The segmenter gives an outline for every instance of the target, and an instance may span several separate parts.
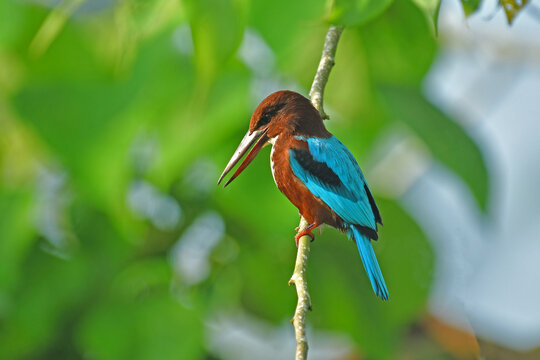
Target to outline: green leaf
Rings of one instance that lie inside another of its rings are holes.
[[[413,0],[416,4],[424,13],[433,32],[436,36],[438,33],[438,19],[441,2],[441,0]]]
[[[191,28],[197,68],[204,81],[211,80],[224,66],[235,53],[241,42],[245,26],[246,10],[247,4],[245,0],[233,0],[229,1],[221,0],[191,0],[185,2]]]
[[[56,157],[68,170],[80,187],[98,203],[114,197],[109,186],[118,187],[117,173],[123,168],[113,160],[115,156],[126,157],[116,150],[122,143],[118,137],[114,143],[107,139],[115,127],[119,117],[134,98],[142,84],[126,81],[116,81],[105,75],[100,67],[96,54],[81,30],[68,23],[48,50],[38,61],[26,58],[25,52],[20,55],[26,66],[28,73],[27,79],[12,101],[21,121],[30,126]],[[104,150],[107,155],[102,158],[96,153]],[[104,167],[109,167],[116,170],[109,173]],[[112,160],[113,166],[106,164]],[[103,176],[110,179],[105,182]],[[95,162],[98,167],[91,166]]]
[[[173,298],[169,291],[170,267],[164,258],[139,261],[128,267],[117,276],[107,296],[98,300],[82,320],[77,336],[81,353],[90,354],[92,358],[103,360],[128,359],[142,360],[163,359],[200,359],[203,351],[203,331],[200,315],[196,311],[186,309]]]
[[[82,354],[91,354],[92,358],[102,360],[128,359],[141,360],[164,359],[200,359],[203,351],[202,346],[203,342],[202,325],[194,312],[185,309],[172,298],[168,293],[152,295],[133,302],[118,302],[114,301],[102,303],[84,319],[79,335],[79,339]]]
[[[513,22],[515,18],[523,8],[527,5],[529,1],[527,0],[518,0],[520,1],[512,0],[499,0],[499,5],[503,7],[509,25],[511,25]]]
[[[20,275],[22,280],[17,283],[17,289],[9,312],[2,320],[2,326],[0,330],[0,359],[11,359],[39,358],[37,354],[44,352],[55,344],[55,339],[61,335],[61,328],[64,317],[76,308],[76,304],[80,302],[87,296],[90,283],[88,275],[92,271],[90,265],[80,261],[64,261],[47,253],[35,246],[30,255],[25,257],[24,266]],[[62,339],[64,351],[69,348]]]
[[[320,54],[327,26],[324,26],[320,35],[313,36],[316,29],[322,28],[321,20],[325,11],[325,0],[298,0],[294,1],[286,0],[275,0],[273,1],[252,1],[250,5],[249,18],[249,26],[254,28],[262,37],[276,55],[278,62],[282,65],[282,69],[285,73],[289,71],[290,61],[296,59],[303,54],[298,50],[300,45],[304,45],[306,41],[315,41],[317,50],[315,57],[308,59],[314,62],[314,67],[311,71],[311,80],[312,80]]]
[[[5,315],[5,311],[12,305],[10,299],[10,293],[16,285],[21,275],[23,261],[33,241],[33,237],[35,230],[33,224],[34,220],[32,215],[32,191],[25,189],[12,191],[0,188],[0,240],[0,282],[0,319]]]
[[[20,267],[19,280],[11,297],[9,312],[2,317],[2,325],[0,329],[0,359],[52,358],[80,358],[82,354],[77,354],[70,340],[76,326],[88,306],[96,302],[96,295],[101,293],[103,287],[109,286],[111,274],[115,274],[119,266],[126,263],[126,244],[112,228],[110,222],[103,215],[77,207],[74,224],[74,229],[81,245],[80,250],[71,259],[61,259],[44,251],[42,246],[35,245],[26,252]],[[55,351],[64,355],[53,356]]]
[[[379,15],[386,10],[393,0],[328,0],[327,7],[328,11],[325,19],[330,23],[348,26],[361,25],[366,23]]]
[[[232,130],[241,128],[244,133],[247,128],[250,116],[248,112],[247,95],[249,91],[249,72],[237,62],[233,61],[230,66],[222,71],[208,88],[206,94],[202,96],[198,93],[188,94],[193,97],[189,106],[177,107],[176,119],[180,117],[181,121],[173,121],[158,129],[161,136],[163,153],[156,165],[156,171],[152,178],[159,183],[167,186],[183,170],[199,156],[212,156],[221,151],[220,145],[224,138],[228,139]],[[178,141],[178,134],[182,134],[182,141]],[[176,94],[171,94],[176,98]]]
[[[461,2],[466,17],[468,17],[478,10],[481,4],[482,0],[461,0]]]
[[[62,30],[68,20],[74,13],[84,2],[84,0],[68,0],[61,2],[51,10],[33,39],[29,47],[29,51],[33,56],[38,57],[42,55]]]
[[[4,50],[16,48],[27,51],[29,43],[41,24],[47,13],[46,10],[33,4],[23,3],[16,1],[0,1],[0,49]]]
[[[283,319],[288,317],[294,311],[295,293],[293,289],[287,286],[291,274],[294,256],[293,248],[294,246],[294,236],[282,237],[284,241],[279,245],[285,244],[289,244],[288,250],[280,254],[276,251],[268,248],[267,244],[258,244],[250,249],[241,249],[239,264],[241,267],[241,273],[243,277],[242,302],[243,306],[252,313],[258,316],[276,323],[280,323]],[[270,239],[269,240],[262,236],[255,238],[259,241],[271,243]]]
[[[424,142],[438,161],[445,165],[463,179],[470,189],[481,209],[486,210],[489,198],[489,176],[483,156],[478,146],[459,124],[449,118],[425,99],[418,89],[390,87],[384,87],[382,91],[383,99],[393,120],[405,122]]]
[[[68,23],[48,50],[38,61],[26,58],[24,53],[20,55],[29,73],[22,86],[14,96],[13,103],[21,121],[30,126],[56,159],[67,169],[80,194],[89,198],[98,206],[118,214],[122,213],[130,168],[129,151],[135,136],[149,123],[161,129],[172,120],[172,114],[189,101],[189,94],[194,82],[193,65],[175,49],[172,39],[173,29],[161,33],[140,44],[136,58],[128,72],[122,76],[111,76],[102,66],[97,52],[81,24]]]
[[[361,36],[364,47],[364,53],[369,67],[371,80],[376,84],[381,83],[394,83],[420,84],[427,72],[430,68],[437,51],[437,44],[430,32],[423,13],[419,8],[409,1],[396,1],[381,17],[358,30]]]

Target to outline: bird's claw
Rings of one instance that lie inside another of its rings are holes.
[[[313,242],[315,238],[314,235],[309,232],[305,233],[303,232],[299,232],[295,237],[296,246],[298,247],[300,238],[303,236],[307,235],[311,237],[311,242]]]
[[[311,242],[313,242],[315,238],[315,236],[311,233],[313,229],[317,227],[319,225],[315,223],[314,223],[312,224],[311,224],[302,231],[298,232],[295,236],[296,245],[298,248],[299,241],[301,237],[307,235],[311,237]]]

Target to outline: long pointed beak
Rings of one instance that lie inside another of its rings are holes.
[[[230,179],[226,182],[225,187],[237,177],[250,163],[256,156],[268,140],[267,133],[267,129],[259,130],[252,133],[248,131],[237,148],[223,172],[218,180],[218,184],[220,184],[222,180],[231,170],[251,147],[256,142],[252,149]]]

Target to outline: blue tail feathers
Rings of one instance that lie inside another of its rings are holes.
[[[384,279],[371,243],[371,239],[364,235],[353,225],[351,225],[347,232],[350,237],[354,238],[358,248],[362,262],[371,283],[373,289],[377,296],[381,297],[384,300],[389,300],[389,294]]]

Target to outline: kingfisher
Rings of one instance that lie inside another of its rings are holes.
[[[309,224],[305,229],[298,232],[295,237],[297,247],[300,237],[308,235],[314,240],[313,230],[324,224],[334,227],[348,235],[356,243],[364,267],[376,295],[384,300],[388,300],[389,294],[371,242],[378,239],[377,224],[382,225],[381,215],[358,163],[346,146],[325,128],[321,115],[308,99],[296,92],[283,90],[272,93],[257,106],[250,120],[249,129],[218,180],[218,185],[223,179],[251,148],[251,150],[225,185],[230,184],[252,161],[266,144],[272,144],[270,159],[273,178],[278,188],[299,211]]]

